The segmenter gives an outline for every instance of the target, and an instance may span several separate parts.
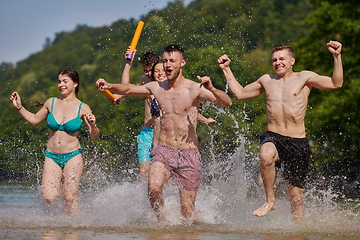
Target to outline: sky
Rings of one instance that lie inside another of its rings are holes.
[[[60,0],[0,0],[0,29],[1,33],[0,42],[0,63],[5,62],[16,63],[27,58],[31,54],[36,53],[42,50],[45,43],[46,38],[55,39],[55,34],[64,31],[73,31],[78,24],[94,27],[108,26],[120,19],[130,20],[132,18],[139,21],[141,15],[145,15],[150,11],[156,9],[161,9],[167,6],[168,2],[172,2],[175,0]],[[182,0],[187,5],[192,0]]]

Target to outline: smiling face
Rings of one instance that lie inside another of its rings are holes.
[[[183,54],[178,51],[172,51],[170,52],[164,52],[163,55],[164,66],[167,77],[169,81],[173,81],[177,79],[180,74],[181,74],[182,68],[185,64],[186,63],[184,57],[183,59]]]
[[[156,81],[163,81],[167,79],[166,73],[164,67],[163,61],[156,63],[153,69],[153,79]]]
[[[283,49],[283,50],[276,51],[272,53],[272,64],[273,68],[277,74],[281,77],[283,77],[288,73],[292,73],[292,66],[293,66],[295,62],[295,58],[294,58],[292,53],[288,50],[287,49]]]
[[[63,96],[66,96],[70,94],[71,93],[75,93],[75,90],[78,85],[78,83],[75,83],[68,75],[64,74],[59,74],[58,77],[58,88],[60,92]]]

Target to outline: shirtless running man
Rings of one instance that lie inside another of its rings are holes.
[[[343,83],[343,70],[341,56],[342,44],[336,41],[330,41],[327,45],[329,52],[333,55],[334,61],[334,69],[332,77],[318,75],[314,72],[310,71],[293,72],[292,67],[295,63],[294,52],[291,46],[285,45],[281,45],[275,46],[272,50],[272,65],[277,75],[265,74],[254,82],[243,87],[237,82],[230,68],[230,60],[228,56],[224,55],[218,59],[218,65],[222,69],[231,91],[237,100],[244,100],[254,98],[266,92],[266,104],[268,124],[267,131],[261,135],[261,140],[260,156],[261,160],[260,169],[266,196],[266,202],[258,209],[253,212],[253,216],[263,217],[270,211],[276,209],[276,205],[274,191],[274,186],[276,173],[275,168],[275,164],[284,163],[284,178],[286,181],[293,218],[300,221],[304,218],[303,191],[308,166],[311,155],[311,151],[306,137],[304,121],[309,95],[313,87],[320,89],[337,89],[341,87]]]
[[[196,132],[197,114],[189,114],[194,108],[198,109],[202,99],[214,103],[223,107],[228,107],[232,105],[231,100],[226,93],[214,87],[209,77],[197,77],[201,84],[188,79],[182,75],[182,70],[186,63],[184,56],[184,51],[179,46],[171,45],[164,49],[163,56],[164,66],[167,76],[167,80],[160,82],[150,82],[144,85],[137,86],[133,85],[113,84],[108,83],[104,79],[100,79],[95,83],[98,88],[101,86],[116,93],[129,96],[142,97],[146,97],[150,95],[154,95],[158,102],[162,113],[160,120],[159,144],[155,146],[151,154],[152,159],[148,184],[149,192],[149,200],[151,205],[155,211],[159,220],[164,220],[161,211],[164,202],[162,191],[165,182],[173,175],[180,189],[181,214],[186,218],[190,220],[195,210],[195,201],[200,181],[201,168],[200,155],[198,148],[198,140]]]

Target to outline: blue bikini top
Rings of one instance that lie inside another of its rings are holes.
[[[47,124],[49,128],[53,131],[63,131],[67,133],[74,133],[80,131],[80,130],[82,126],[83,122],[80,117],[80,110],[83,103],[83,102],[80,103],[78,111],[78,116],[75,118],[63,124],[58,124],[58,123],[54,117],[53,113],[51,112],[53,111],[55,96],[52,100],[52,103],[50,112],[47,117]]]

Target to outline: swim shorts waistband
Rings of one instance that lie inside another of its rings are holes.
[[[306,137],[304,138],[300,138],[288,136],[280,134],[275,132],[269,131],[267,131],[268,133],[280,136],[284,138],[293,139],[308,139]]]
[[[167,145],[160,143],[158,143],[158,146],[166,149],[177,151],[181,150],[182,151],[191,151],[198,150],[198,147],[186,148],[175,147],[173,146]]]

